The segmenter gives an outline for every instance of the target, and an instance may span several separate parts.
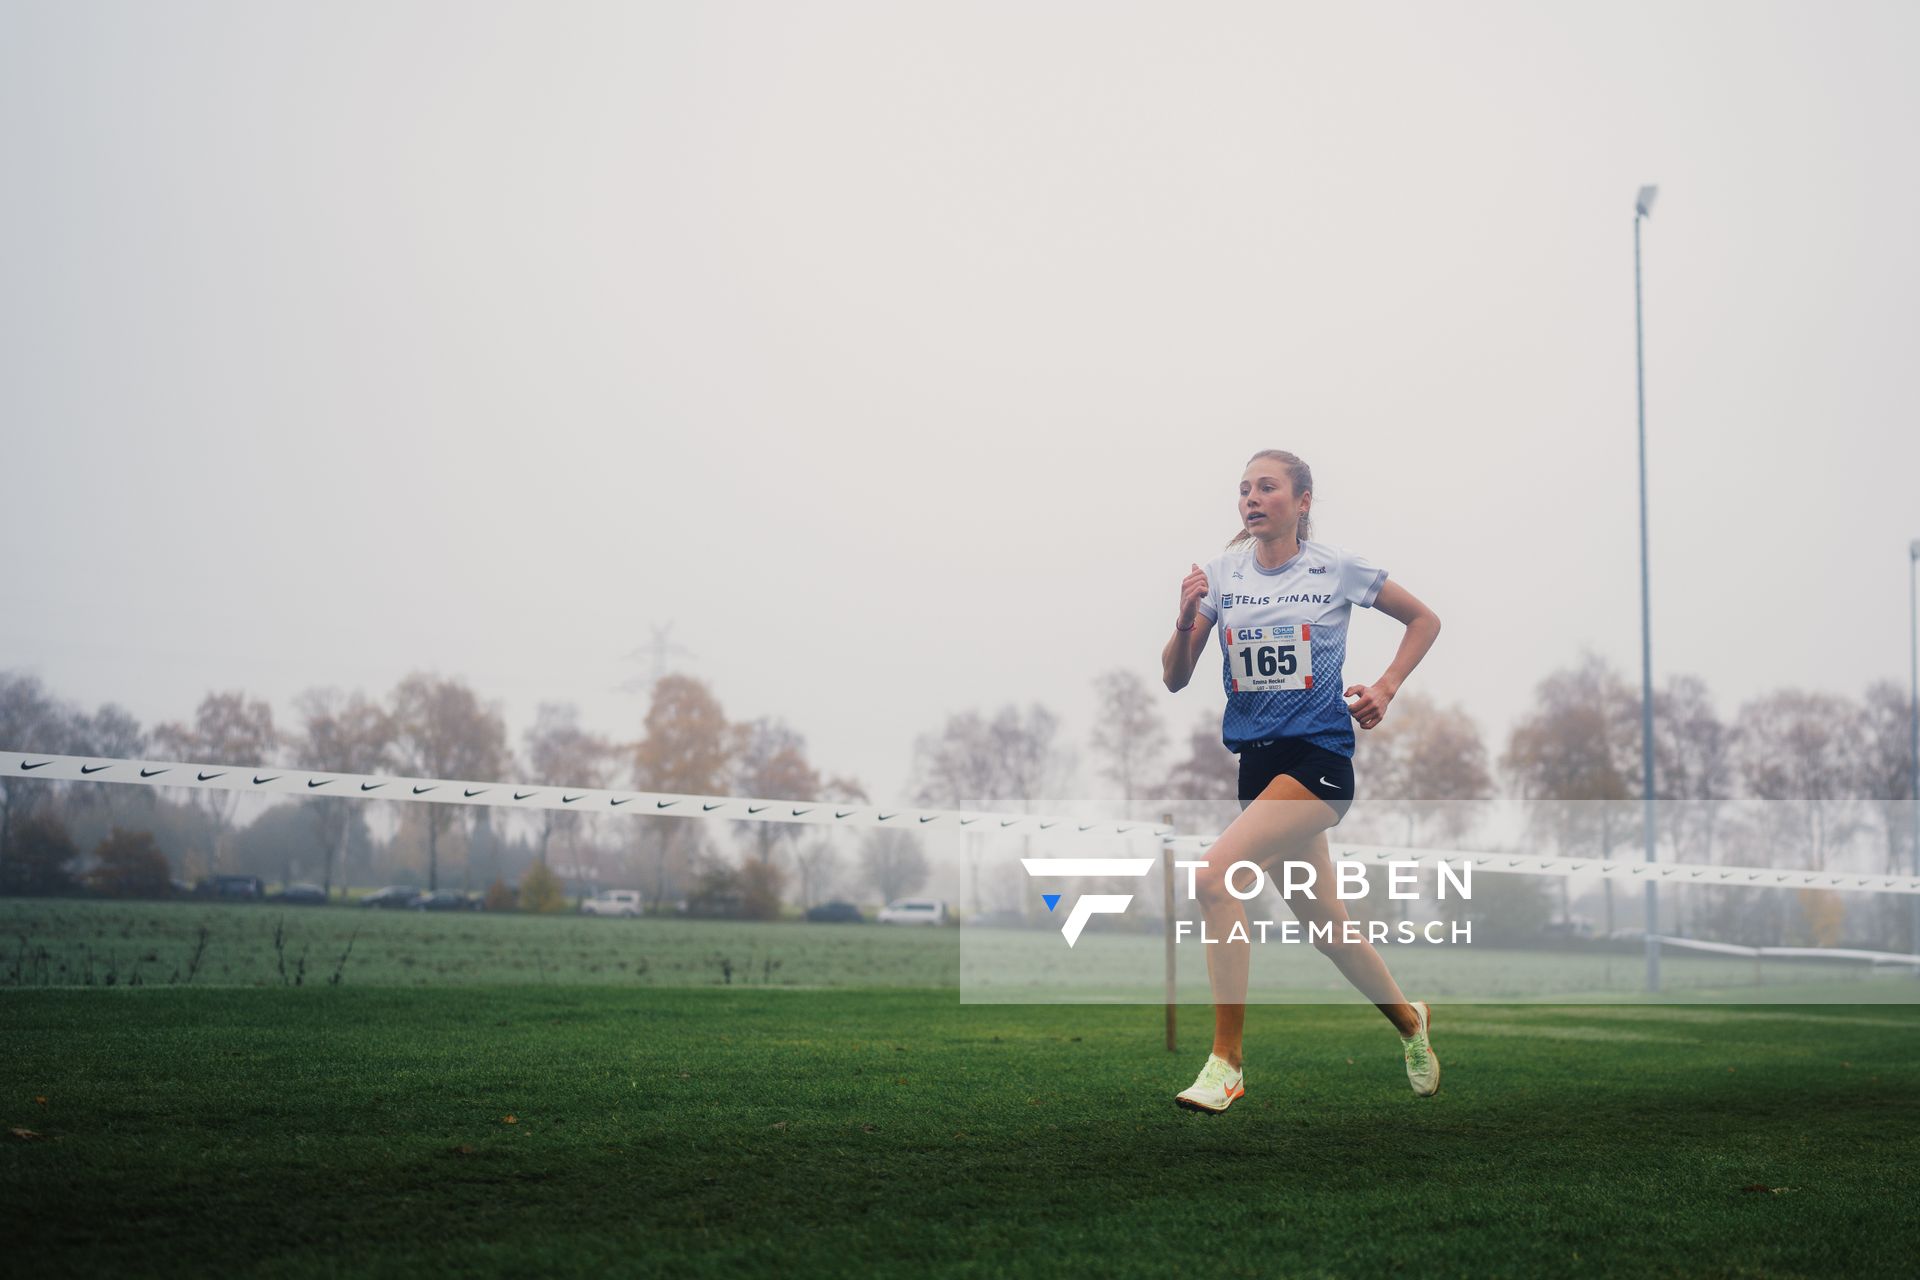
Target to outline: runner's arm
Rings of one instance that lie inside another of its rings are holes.
[[[1433,645],[1442,625],[1436,613],[1395,581],[1389,578],[1382,586],[1373,606],[1404,624],[1406,629],[1394,658],[1383,675],[1371,686],[1355,685],[1346,689],[1346,696],[1358,698],[1348,708],[1362,728],[1371,728],[1378,724],[1401,685]]]
[[[1183,582],[1175,629],[1163,651],[1163,681],[1170,692],[1177,692],[1189,683],[1200,653],[1207,645],[1215,621],[1208,598],[1209,585],[1205,572],[1196,565]]]
[[[1188,684],[1202,651],[1206,648],[1213,633],[1214,621],[1201,614],[1196,617],[1192,630],[1183,632],[1176,628],[1163,651],[1163,680],[1170,692],[1177,692]]]

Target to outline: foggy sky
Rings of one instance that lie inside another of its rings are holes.
[[[541,699],[577,701],[591,728],[637,738],[647,662],[622,660],[667,621],[731,716],[786,718],[825,772],[854,772],[880,801],[904,796],[912,739],[961,709],[1046,701],[1084,752],[1094,674],[1130,665],[1155,682],[1183,574],[1232,535],[1239,471],[1256,448],[1291,448],[1314,466],[1316,536],[1363,553],[1441,614],[1443,635],[1408,685],[1469,709],[1496,752],[1539,678],[1590,646],[1639,681],[1632,239],[1636,187],[1662,186],[1645,238],[1654,670],[1704,676],[1724,711],[1782,684],[1858,695],[1873,678],[1908,679],[1907,542],[1920,534],[1920,432],[1916,10],[1894,5],[1329,6],[1254,4],[67,4],[0,1],[0,531],[0,668],[39,674],[59,696],[183,720],[207,690],[244,686],[290,723],[295,693],[329,683],[382,696],[414,668],[462,677],[504,706],[515,746]],[[1385,615],[1355,610],[1346,680],[1376,679],[1402,633]],[[1175,738],[1222,701],[1211,655],[1188,690],[1163,702]]]

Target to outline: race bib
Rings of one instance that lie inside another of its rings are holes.
[[[1310,624],[1287,624],[1276,626],[1231,628],[1228,654],[1232,675],[1232,689],[1236,692],[1255,692],[1311,689],[1312,669],[1310,653]]]

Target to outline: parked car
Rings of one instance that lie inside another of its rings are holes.
[[[810,922],[845,923],[862,923],[865,918],[857,906],[846,901],[835,901],[817,905],[806,912],[805,919]]]
[[[403,909],[409,906],[420,893],[416,888],[403,886],[390,886],[363,896],[359,903],[364,907],[380,909]]]
[[[740,919],[746,916],[746,896],[740,889],[723,887],[699,890],[683,902],[677,910],[689,918],[720,919]]]
[[[642,895],[636,890],[615,889],[601,891],[582,901],[580,907],[581,914],[632,918],[639,916],[644,909]]]
[[[483,908],[483,904],[480,898],[457,891],[440,890],[419,895],[407,905],[409,910],[424,911],[476,910]]]
[[[310,883],[293,883],[271,896],[272,900],[293,905],[326,905],[329,899],[326,889],[321,886]]]
[[[942,900],[898,900],[882,909],[877,918],[882,924],[915,924],[944,925],[949,920],[946,905]]]
[[[195,888],[196,895],[222,900],[259,900],[265,897],[264,884],[260,877],[248,875],[216,875],[199,881]]]

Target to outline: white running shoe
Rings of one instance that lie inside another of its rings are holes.
[[[1440,1064],[1429,1040],[1431,1012],[1428,1002],[1420,1001],[1411,1004],[1419,1019],[1419,1030],[1413,1037],[1402,1037],[1407,1074],[1416,1096],[1427,1097],[1437,1093],[1440,1083]]]
[[[1176,1103],[1185,1108],[1212,1113],[1224,1112],[1232,1101],[1244,1095],[1243,1072],[1231,1066],[1217,1054],[1210,1054],[1194,1084],[1176,1096]]]

